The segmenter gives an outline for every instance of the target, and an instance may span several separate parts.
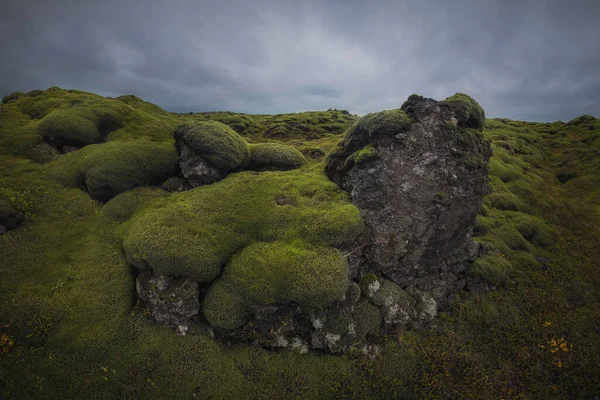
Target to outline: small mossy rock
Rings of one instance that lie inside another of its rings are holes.
[[[44,142],[38,144],[30,150],[29,156],[31,159],[33,161],[40,164],[45,164],[54,160],[59,154],[56,148]]]
[[[303,154],[294,147],[276,143],[262,143],[258,144],[253,144],[249,145],[250,155],[250,162],[249,169],[258,170],[289,170],[298,168],[307,163],[307,161]]]
[[[171,177],[163,182],[162,187],[165,190],[169,192],[180,192],[191,189],[190,185],[188,183],[184,178],[180,177]]]
[[[71,109],[61,109],[53,111],[42,119],[39,125],[39,133],[43,140],[53,145],[61,150],[63,146],[71,146],[79,148],[91,144],[101,142],[101,136],[98,129],[96,116],[91,111],[84,109],[73,108]]]
[[[433,320],[436,316],[438,311],[438,305],[436,301],[430,293],[419,290],[414,287],[409,287],[404,291],[408,294],[415,300],[414,308],[415,312],[410,322],[412,327],[415,329],[421,329],[426,324]]]
[[[181,334],[186,334],[189,328],[189,322],[190,318],[198,314],[200,309],[199,296],[199,288],[198,283],[186,278],[173,278],[162,276],[153,276],[151,272],[147,271],[142,271],[138,276],[136,280],[136,290],[139,298],[146,303],[151,312],[152,316],[156,321],[175,328]]]
[[[444,102],[450,106],[454,113],[458,125],[468,128],[473,128],[482,131],[485,124],[485,113],[483,109],[474,99],[467,95],[462,93],[456,93],[456,94],[445,99]]]
[[[107,217],[118,222],[124,222],[133,216],[133,214],[154,200],[168,196],[166,191],[156,187],[138,187],[119,194],[106,203],[102,208],[102,214]]]
[[[490,252],[479,258],[469,266],[469,274],[473,277],[478,278],[494,286],[497,286],[504,283],[513,268],[510,262],[498,253],[494,252]]]
[[[381,314],[386,325],[395,325],[399,324],[406,325],[414,317],[415,311],[414,307],[415,299],[410,296],[397,285],[389,280],[384,279],[380,279],[381,285],[379,289],[372,296],[371,301],[380,308]]]
[[[229,171],[245,167],[250,159],[247,142],[227,125],[214,121],[200,121],[180,124],[174,131],[174,135],[179,155],[180,165],[183,175],[192,187],[211,183],[223,179]]]
[[[471,234],[476,217],[489,190],[488,161],[491,154],[490,144],[477,129],[471,127],[470,122],[452,124],[457,112],[451,102],[440,102],[413,94],[400,109],[366,115],[350,127],[336,149],[328,155],[325,168],[327,176],[350,194],[353,204],[359,208],[366,226],[364,233],[351,248],[358,249],[352,254],[357,276],[370,271],[390,279],[402,288],[413,285],[434,295],[437,302],[464,286],[465,263],[470,257]],[[361,289],[368,296],[366,288]]]
[[[251,311],[241,295],[237,293],[237,289],[230,282],[223,280],[216,280],[209,288],[204,298],[202,309],[203,314],[212,326],[220,329],[231,330],[242,327],[251,317]]]
[[[122,142],[113,141],[97,145],[90,146],[80,163],[80,171],[84,178],[86,187],[91,197],[104,202],[118,194],[135,187],[142,186],[157,185],[176,172],[176,161],[177,157],[173,146],[167,142],[152,142],[141,140]]]

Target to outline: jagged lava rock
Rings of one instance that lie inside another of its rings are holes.
[[[151,312],[152,316],[156,321],[175,328],[180,334],[185,335],[189,328],[190,318],[198,314],[200,309],[199,296],[199,287],[197,282],[187,278],[178,278],[163,276],[164,275],[155,276],[149,271],[141,271],[136,280],[136,290],[140,299],[146,303]]]
[[[490,143],[483,138],[484,111],[477,102],[462,93],[440,102],[412,94],[400,109],[365,115],[347,131],[345,138],[327,159],[326,170],[328,177],[350,193],[352,203],[358,207],[367,228],[355,244],[351,262],[356,267],[350,270],[357,275],[372,271],[391,280],[403,288],[411,286],[430,293],[439,303],[464,286],[463,273],[469,261],[476,257],[477,250],[472,242],[471,235],[476,216],[481,208],[484,195],[488,193],[488,161],[491,154]]]

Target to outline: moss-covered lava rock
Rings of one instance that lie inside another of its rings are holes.
[[[250,159],[247,142],[227,125],[214,121],[197,121],[180,124],[175,130],[173,134],[175,138],[180,160],[180,165],[183,175],[192,187],[217,181],[225,177],[229,171],[245,167]]]

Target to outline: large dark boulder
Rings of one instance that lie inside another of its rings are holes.
[[[462,93],[440,102],[415,95],[411,96],[400,109],[365,115],[347,131],[345,138],[327,159],[326,172],[330,179],[349,192],[353,204],[359,208],[367,228],[351,248],[351,273],[358,275],[372,271],[391,280],[403,288],[412,287],[429,292],[439,303],[465,285],[464,272],[469,260],[473,260],[478,250],[470,239],[476,216],[481,208],[484,195],[488,193],[488,161],[491,154],[490,143],[483,138],[484,111],[474,100]]]

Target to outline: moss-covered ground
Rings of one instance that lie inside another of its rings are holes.
[[[451,311],[444,313],[422,332],[393,332],[383,344],[381,354],[371,362],[356,351],[340,356],[269,351],[247,345],[220,343],[198,326],[185,337],[149,321],[146,310],[134,301],[134,277],[122,251],[120,232],[168,196],[185,198],[189,192],[165,195],[156,188],[126,191],[105,205],[93,200],[75,178],[85,170],[79,158],[93,149],[142,142],[160,146],[173,145],[172,130],[183,121],[215,119],[228,124],[250,143],[281,142],[298,148],[304,155],[330,151],[356,118],[337,110],[323,112],[322,122],[315,112],[277,116],[252,116],[223,113],[174,115],[130,95],[111,100],[83,92],[52,89],[10,96],[0,108],[0,212],[19,217],[20,226],[0,236],[0,398],[14,399],[243,398],[341,398],[381,399],[400,398],[595,398],[600,387],[600,189],[600,120],[587,116],[565,123],[531,123],[501,119],[487,120],[484,133],[494,144],[490,175],[493,191],[486,199],[476,227],[477,240],[491,249],[486,255],[468,271],[481,282],[498,288],[489,294],[463,293]],[[90,117],[100,134],[100,142],[66,154],[54,153],[40,137],[41,122],[53,113],[73,109]],[[309,163],[294,171],[259,173],[282,177],[297,173],[293,181],[324,182],[322,157],[306,157]],[[256,268],[241,262],[221,284],[234,287]],[[280,297],[279,286],[266,293],[242,293],[248,297]],[[247,172],[232,175],[215,186],[246,177],[266,178]],[[285,194],[280,208],[295,207],[286,200],[297,196],[293,191]],[[261,245],[247,249],[251,257],[263,257]],[[337,131],[331,128],[334,112],[344,125]],[[287,127],[307,125],[306,135]],[[227,116],[240,118],[242,122],[222,121]],[[307,246],[305,254],[323,250]],[[133,179],[133,187],[146,185]]]

